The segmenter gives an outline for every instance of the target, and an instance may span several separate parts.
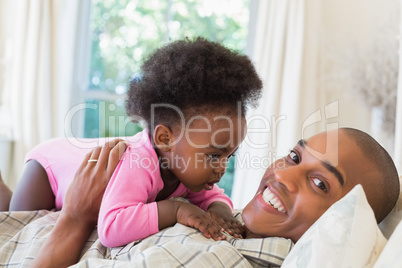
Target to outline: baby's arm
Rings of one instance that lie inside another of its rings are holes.
[[[199,229],[203,233],[205,237],[209,238],[213,238],[215,240],[223,240],[226,238],[222,233],[222,229],[207,212],[192,204],[184,202],[178,201],[169,200],[165,200],[157,202],[158,210],[158,214],[159,230],[173,225],[177,222],[182,224],[186,226],[193,227]]]
[[[213,219],[226,231],[230,234],[237,238],[242,238],[242,235],[241,235],[244,231],[244,227],[233,215],[231,208],[226,204],[222,202],[217,201],[212,203],[208,206],[208,211]]]
[[[101,206],[98,223],[98,232],[100,240],[105,246],[112,247],[121,246],[146,237],[153,234],[166,227],[171,226],[178,222],[184,225],[198,228],[206,237],[210,237],[216,240],[221,239],[221,228],[211,217],[206,211],[207,205],[202,209],[196,206],[178,201],[165,200],[157,202],[150,202],[151,196],[155,196],[163,186],[156,177],[152,171],[160,169],[156,158],[155,166],[146,169],[142,168],[138,168],[135,161],[136,151],[129,147],[107,186]]]

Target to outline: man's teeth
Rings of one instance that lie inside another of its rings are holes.
[[[269,204],[279,211],[283,213],[286,213],[286,211],[282,204],[276,196],[272,193],[268,187],[267,187],[263,193],[263,195],[262,195],[265,202]]]

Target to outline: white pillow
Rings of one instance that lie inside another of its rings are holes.
[[[357,185],[344,197],[329,208],[307,231],[299,240],[284,261],[282,267],[372,267],[378,258],[387,241],[382,234],[378,227],[372,210],[367,201],[365,194],[361,185]]]
[[[402,222],[400,222],[392,234],[387,244],[383,250],[374,267],[377,268],[384,268],[401,267],[402,265]]]
[[[387,216],[379,225],[379,227],[382,232],[387,239],[389,239],[392,233],[396,227],[402,219],[402,176],[400,176],[400,192],[399,197],[396,204],[392,210]]]

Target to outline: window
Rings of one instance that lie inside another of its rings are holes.
[[[116,136],[130,136],[141,130],[140,126],[129,121],[124,108],[124,97],[129,80],[138,75],[140,65],[143,58],[164,43],[185,37],[203,36],[207,39],[221,43],[226,46],[239,51],[245,51],[249,13],[249,0],[120,0],[92,0],[90,26],[90,67],[88,80],[85,84],[89,85],[84,94],[86,104],[83,137]],[[226,173],[219,185],[230,195],[233,181],[234,160],[231,160]]]

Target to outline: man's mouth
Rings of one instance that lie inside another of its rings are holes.
[[[270,205],[277,210],[282,213],[286,214],[287,212],[284,206],[274,193],[272,193],[270,189],[267,187],[264,191],[262,195],[263,198],[266,203]]]

